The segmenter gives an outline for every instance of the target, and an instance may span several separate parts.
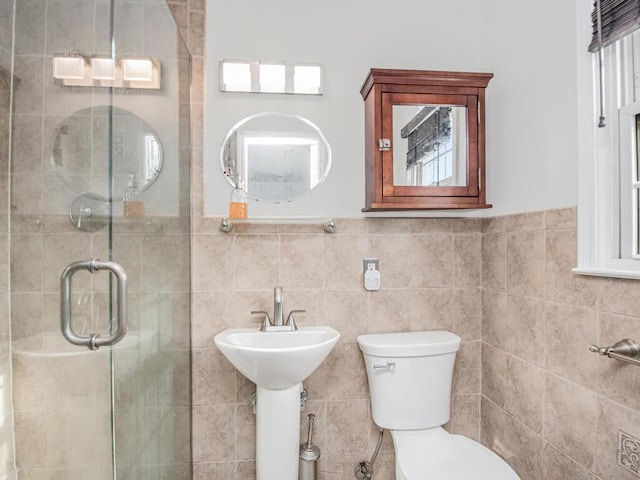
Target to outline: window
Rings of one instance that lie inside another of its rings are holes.
[[[628,278],[640,278],[640,179],[638,175],[640,136],[640,31],[617,31],[603,42],[603,83],[602,94],[606,124],[605,128],[597,128],[600,111],[599,55],[587,53],[589,41],[594,51],[589,22],[593,0],[578,0],[578,23],[582,41],[578,41],[579,117],[579,151],[581,166],[579,208],[578,267],[573,270],[577,273]],[[603,9],[602,26],[603,36],[608,32]],[[637,2],[621,0],[618,4],[632,3],[637,6]]]

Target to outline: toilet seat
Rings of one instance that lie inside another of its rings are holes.
[[[391,430],[392,436],[395,445],[396,459],[396,480],[519,480],[518,476],[507,463],[491,450],[466,437],[459,435],[450,434],[440,427],[423,430],[405,431]]]

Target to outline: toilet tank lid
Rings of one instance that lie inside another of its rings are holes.
[[[425,331],[423,332],[411,332],[376,334],[368,334],[358,336],[358,342],[363,353],[376,356],[393,357],[406,357],[428,355],[435,355],[456,352],[459,348],[461,341],[460,337],[448,331]]]

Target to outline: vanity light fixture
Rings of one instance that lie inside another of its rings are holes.
[[[83,79],[86,75],[85,70],[87,66],[87,63],[84,57],[80,55],[75,55],[71,56],[54,56],[53,61],[53,77],[57,79],[66,80],[78,80]]]
[[[108,57],[103,58],[99,57],[92,57],[91,60],[91,75],[94,80],[115,80],[115,59]]]
[[[115,59],[111,57],[102,55],[96,55],[89,57],[77,54],[70,55],[54,55],[53,60],[53,76],[56,82],[64,86],[129,88],[144,89],[161,89],[161,66],[159,61],[150,57],[127,57],[120,59]]]
[[[259,76],[260,92],[265,93],[285,93],[286,89],[286,64],[259,64]]]
[[[243,92],[318,95],[322,95],[323,70],[321,64],[238,60],[230,60],[224,59],[219,62],[220,72],[220,92]]]

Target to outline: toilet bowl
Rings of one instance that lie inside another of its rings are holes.
[[[455,357],[461,341],[457,335],[443,331],[431,331],[364,335],[358,336],[358,342],[363,353],[369,384],[373,420],[379,427],[391,430],[396,456],[396,480],[423,480],[427,479],[450,480],[518,480],[519,478],[509,465],[491,450],[466,437],[449,433],[441,427],[450,420],[451,387]]]

